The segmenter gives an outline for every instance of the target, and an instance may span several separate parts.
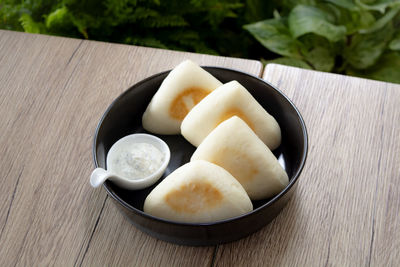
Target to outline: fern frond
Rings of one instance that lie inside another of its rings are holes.
[[[153,28],[174,27],[180,27],[187,26],[188,22],[182,17],[178,15],[158,15],[160,16],[149,18],[147,18],[143,20],[141,20],[141,23],[144,27],[149,28]]]
[[[29,14],[26,13],[21,15],[19,20],[25,32],[32,33],[44,33],[44,29],[43,24],[36,22],[35,22]]]
[[[129,37],[125,39],[125,43],[142,46],[152,47],[157,48],[168,49],[168,47],[163,43],[159,40],[153,37]]]
[[[156,10],[147,8],[145,7],[137,7],[134,11],[131,17],[130,21],[133,22],[144,19],[151,18],[155,18],[160,15],[159,14]]]
[[[56,27],[56,26],[61,24],[69,18],[67,18],[68,14],[68,9],[64,6],[62,7],[57,9],[48,15],[45,19],[45,24],[47,28]]]

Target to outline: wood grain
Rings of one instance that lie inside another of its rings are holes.
[[[296,194],[283,211],[273,222],[248,238],[230,244],[219,246],[215,261],[216,266],[244,265],[273,266],[397,266],[400,262],[400,140],[400,85],[318,72],[271,64],[265,68],[264,78],[283,91],[297,106],[305,119],[309,136],[309,151],[306,165],[300,178]]]
[[[222,66],[238,69],[257,75],[261,74],[262,66],[260,62],[255,61],[177,52],[156,49],[12,32],[0,30],[0,151],[2,158],[0,165],[2,176],[0,191],[0,266],[44,266],[51,265],[61,266],[83,265],[88,266],[109,265],[114,266],[141,265],[211,265],[215,247],[193,248],[174,245],[159,241],[144,234],[128,223],[117,211],[103,189],[93,190],[88,183],[90,173],[93,168],[91,149],[94,130],[102,114],[113,99],[135,82],[154,74],[171,68],[188,57],[203,65]]]

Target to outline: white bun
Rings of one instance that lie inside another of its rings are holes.
[[[287,186],[289,181],[286,173],[274,155],[270,150],[257,136],[241,118],[235,116],[223,122],[210,133],[203,141],[192,156],[191,160],[205,160],[218,165],[230,172],[242,185],[251,199],[256,200],[272,197],[279,193]]]
[[[200,160],[188,163],[177,169],[156,186],[147,197],[144,204],[144,211],[147,213],[157,217],[179,222],[194,223],[199,223],[214,222],[238,216],[250,212],[253,208],[251,201],[243,188],[237,180],[232,175],[222,168],[209,162]]]
[[[253,97],[241,84],[236,81],[232,81],[223,85],[216,89],[208,95],[189,112],[183,121],[181,127],[181,133],[190,143],[197,147],[209,133],[223,121],[235,115],[243,119],[253,130],[262,141],[272,150],[278,147],[281,141],[281,133],[279,125],[276,121]]]
[[[190,60],[186,60],[181,63],[172,70],[164,80],[156,93],[153,97],[142,117],[142,124],[145,129],[150,132],[160,134],[180,134],[180,126],[183,119],[193,106],[213,90],[223,84],[209,73]]]

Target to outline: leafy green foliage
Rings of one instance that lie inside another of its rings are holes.
[[[310,65],[303,61],[302,60],[288,57],[281,57],[276,59],[268,60],[262,59],[261,62],[266,65],[266,64],[273,63],[278,64],[287,65],[295,67],[303,68],[308,69],[312,69],[312,67]]]
[[[400,31],[399,31],[389,44],[389,47],[391,50],[400,51]]]
[[[168,0],[63,0],[53,1],[47,0],[0,0],[0,28],[30,32],[123,43],[214,54],[231,55],[246,57],[253,51],[252,47],[262,47],[242,30],[242,24],[252,22],[247,15],[254,11],[254,6],[261,4],[262,0],[247,0],[255,5],[246,5],[246,1],[240,0],[192,0],[188,1]],[[222,34],[220,28],[224,29]],[[239,39],[241,44],[237,44]]]
[[[243,26],[262,44],[269,49],[274,52],[281,55],[295,58],[300,57],[299,50],[299,42],[291,36],[289,29],[287,26],[287,19],[270,19],[247,25]]]
[[[341,40],[345,37],[346,29],[344,26],[337,26],[332,23],[334,19],[332,15],[322,9],[316,7],[303,5],[298,5],[290,12],[289,17],[289,29],[293,38],[297,38],[305,34],[310,33],[314,33],[317,35],[322,36],[333,42]]]
[[[21,25],[26,32],[35,33],[39,33],[41,32],[43,28],[41,24],[39,23],[34,22],[31,16],[25,13],[26,14],[22,14],[19,20],[21,24]]]
[[[354,36],[349,45],[345,47],[344,51],[344,55],[349,65],[356,69],[365,69],[375,64],[383,53],[387,47],[388,43],[392,38],[393,34],[393,28],[389,23],[385,28],[379,31],[367,34],[358,34]]]
[[[211,54],[260,59],[266,64],[271,62],[312,69],[358,76],[400,83],[400,0],[214,0],[82,0],[0,0],[0,28],[12,30],[122,43]]]
[[[346,74],[356,76],[362,77],[379,80],[388,81],[396,83],[400,83],[400,54],[395,52],[386,52],[380,57],[379,61],[375,65],[370,68],[363,70],[359,70],[351,68],[346,68]]]
[[[266,48],[284,57],[271,61],[289,65],[310,68],[322,71],[328,71],[400,83],[400,0],[328,0],[322,1],[304,0],[300,1],[290,0],[284,0],[277,8],[276,12],[279,16],[274,19],[265,20],[243,26],[252,35]]]

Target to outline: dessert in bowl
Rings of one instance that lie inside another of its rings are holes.
[[[245,208],[243,213],[229,218],[195,222],[184,222],[144,212],[145,201],[151,192],[170,174],[182,166],[190,162],[196,148],[180,134],[171,135],[152,133],[167,143],[171,152],[170,160],[165,172],[159,181],[151,187],[135,191],[123,189],[111,181],[105,181],[104,187],[117,206],[130,221],[141,230],[155,237],[171,242],[188,245],[211,245],[233,241],[248,235],[258,230],[276,217],[288,201],[295,190],[296,184],[305,162],[307,153],[307,134],[304,122],[299,112],[292,102],[280,91],[261,79],[243,72],[225,68],[215,67],[202,67],[209,73],[224,84],[235,80],[247,89],[251,95],[279,124],[281,132],[281,141],[279,146],[271,151],[287,174],[288,182],[281,191],[267,198],[261,198],[257,197],[251,200],[252,210]],[[152,76],[134,85],[114,100],[102,117],[96,130],[93,151],[95,166],[105,168],[107,155],[112,145],[124,136],[135,133],[149,133],[143,128],[142,117],[170,70]]]

